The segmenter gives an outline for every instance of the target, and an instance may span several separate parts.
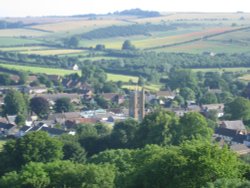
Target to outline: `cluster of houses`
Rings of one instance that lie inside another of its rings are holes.
[[[56,113],[50,114],[47,120],[39,121],[37,117],[33,115],[28,118],[24,126],[20,127],[14,124],[15,117],[8,116],[0,119],[0,135],[5,136],[21,137],[29,132],[42,130],[47,132],[52,136],[58,136],[62,134],[75,134],[77,124],[92,123],[100,122],[111,125],[118,121],[123,121],[129,117],[129,108],[124,108],[108,109],[89,110],[61,113]],[[19,90],[27,94],[31,97],[39,96],[47,99],[51,105],[54,105],[55,101],[60,98],[69,98],[72,103],[80,104],[82,100],[92,100],[94,95],[93,90],[89,85],[77,81],[67,80],[63,80],[58,76],[54,76],[52,75],[50,79],[58,80],[62,81],[65,88],[78,87],[78,93],[59,93],[49,94],[47,87],[16,86],[0,87],[0,93],[4,95],[10,88]],[[250,134],[241,120],[237,120],[235,121],[222,121],[218,123],[213,139],[221,145],[230,145],[231,149],[241,154],[250,153]],[[224,104],[217,104],[199,105],[195,104],[195,101],[187,101],[186,107],[167,107],[166,102],[174,99],[177,94],[171,91],[160,91],[153,94],[149,92],[145,92],[145,103],[151,104],[157,101],[161,106],[167,110],[175,112],[176,115],[181,116],[188,112],[199,112],[205,116],[208,116],[211,111],[215,112],[218,119],[224,115]],[[118,106],[129,99],[129,95],[113,93],[104,93],[100,95],[106,100],[116,104]],[[145,107],[145,114],[151,111]],[[3,98],[0,98],[0,101],[3,105]],[[61,128],[57,128],[59,124]]]

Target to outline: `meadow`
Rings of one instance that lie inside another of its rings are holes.
[[[73,54],[78,54],[82,52],[84,52],[84,50],[67,49],[46,49],[44,50],[30,50],[21,52],[21,53],[28,54],[44,55],[58,55]]]
[[[1,29],[0,32],[0,37],[38,37],[48,35],[48,34],[49,33],[40,31],[28,29]]]
[[[159,91],[163,86],[164,85],[156,84],[149,84],[151,85],[146,85],[142,87],[143,86],[129,85],[123,85],[122,88],[125,88],[131,90],[137,90],[135,89],[141,90],[143,88],[148,91],[155,92]]]

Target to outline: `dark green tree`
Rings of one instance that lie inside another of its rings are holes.
[[[69,98],[60,98],[56,100],[55,105],[55,111],[59,113],[66,112],[74,111],[73,110],[73,106]]]
[[[249,120],[250,118],[250,102],[249,100],[242,97],[236,97],[232,102],[225,104],[225,108],[224,110],[227,115],[233,120],[241,119],[245,120]]]
[[[122,45],[122,50],[134,50],[135,48],[135,47],[131,42],[130,40],[125,40],[123,44]]]
[[[42,119],[47,118],[50,111],[50,108],[48,100],[42,97],[35,97],[30,100],[30,105],[31,111],[35,112],[38,116],[39,117]]]

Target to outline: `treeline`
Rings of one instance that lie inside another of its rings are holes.
[[[82,61],[77,57],[70,57],[48,56],[35,55],[19,54],[11,52],[0,52],[0,57],[1,63],[28,65],[31,66],[49,67],[71,69],[74,64],[77,64],[81,69],[87,65],[94,65],[99,67],[107,72],[127,74],[129,75],[142,76],[149,81],[159,81],[161,76],[168,75],[169,71],[173,66],[177,67],[186,68],[215,68],[238,67],[250,67],[250,55],[242,53],[243,54],[218,54],[214,56],[206,55],[207,54],[200,55],[196,54],[176,53],[164,53],[148,52],[144,52],[137,50],[104,50],[107,57],[117,57],[117,59],[110,60],[106,59],[93,61],[87,60]]]
[[[25,24],[24,23],[20,21],[16,22],[9,22],[2,20],[0,20],[0,29],[6,29],[21,28],[25,26]]]
[[[159,12],[155,11],[148,11],[142,10],[138,8],[134,9],[126,10],[119,12],[114,12],[114,15],[130,15],[142,17],[158,17],[162,15]]]
[[[91,39],[107,38],[123,36],[144,35],[148,36],[152,32],[160,32],[177,29],[177,27],[190,27],[196,25],[194,24],[186,24],[182,23],[184,24],[136,24],[125,26],[113,26],[97,29],[90,31],[81,35],[82,38]]]
[[[18,188],[29,187],[33,188],[38,187],[42,188],[59,187],[102,187],[106,188],[119,187],[123,188],[132,187],[170,187],[176,188],[181,187],[185,188],[198,187],[227,187],[224,185],[231,185],[228,187],[249,187],[249,179],[250,168],[249,164],[238,158],[236,154],[232,152],[226,147],[221,148],[217,144],[211,143],[212,130],[206,120],[201,114],[194,112],[188,113],[179,118],[171,112],[159,110],[147,115],[141,123],[131,119],[121,122],[117,122],[112,129],[108,126],[100,123],[94,124],[79,124],[77,127],[76,135],[64,135],[58,138],[51,137],[46,133],[41,131],[28,133],[27,135],[17,139],[8,141],[0,152],[0,187],[5,188],[14,187]]]

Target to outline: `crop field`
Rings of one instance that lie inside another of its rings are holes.
[[[0,47],[0,51],[16,52],[32,51],[41,50],[46,50],[50,49],[50,47],[42,46],[22,46],[18,47]]]
[[[49,49],[45,50],[36,50],[24,51],[20,53],[29,54],[44,55],[56,55],[71,54],[78,54],[82,52],[84,52],[84,50],[80,50],[68,49]]]
[[[179,45],[171,47],[161,48],[156,50],[156,51],[161,52],[176,52],[192,53],[196,53],[200,54],[204,52],[224,53],[235,53],[250,52],[250,46],[246,45],[229,43],[221,42],[222,41],[206,40],[207,41],[202,40],[204,41],[199,41],[186,44]]]
[[[177,43],[192,40],[197,38],[201,38],[207,35],[209,35],[224,32],[232,29],[232,27],[228,27],[227,26],[223,27],[206,27],[208,28],[198,27],[186,29],[178,29],[174,31],[169,31],[162,33],[153,33],[152,36],[134,36],[130,37],[129,38],[134,45],[138,48],[144,49],[145,48],[159,47],[159,46]],[[115,38],[102,39],[94,40],[82,40],[80,45],[86,47],[93,47],[97,44],[103,44],[107,47],[105,48],[120,49],[122,45],[122,43],[129,37],[117,37]]]
[[[81,30],[81,32],[86,32],[96,28],[103,27],[120,24],[124,24],[124,22],[119,20],[111,19],[101,20],[86,20],[70,21],[66,21],[57,23],[45,24],[33,26],[32,28],[55,32],[64,32],[74,30]]]
[[[38,37],[48,35],[48,33],[46,32],[39,31],[27,29],[1,29],[0,32],[0,37]]]
[[[152,84],[148,85],[143,86],[144,89],[149,91],[156,92],[160,90],[162,86],[163,85],[159,85]],[[141,86],[129,85],[123,85],[122,88],[125,88],[130,90],[134,90],[138,89],[141,90],[142,88]]]
[[[138,77],[134,76],[123,75],[119,74],[108,74],[107,77],[108,75],[108,80],[111,81],[117,82],[118,81],[127,82],[131,81],[135,83],[139,82],[138,81]]]
[[[0,37],[0,47],[16,46],[19,46],[33,44],[41,44],[42,42],[38,40],[32,39],[17,38],[11,37]]]

